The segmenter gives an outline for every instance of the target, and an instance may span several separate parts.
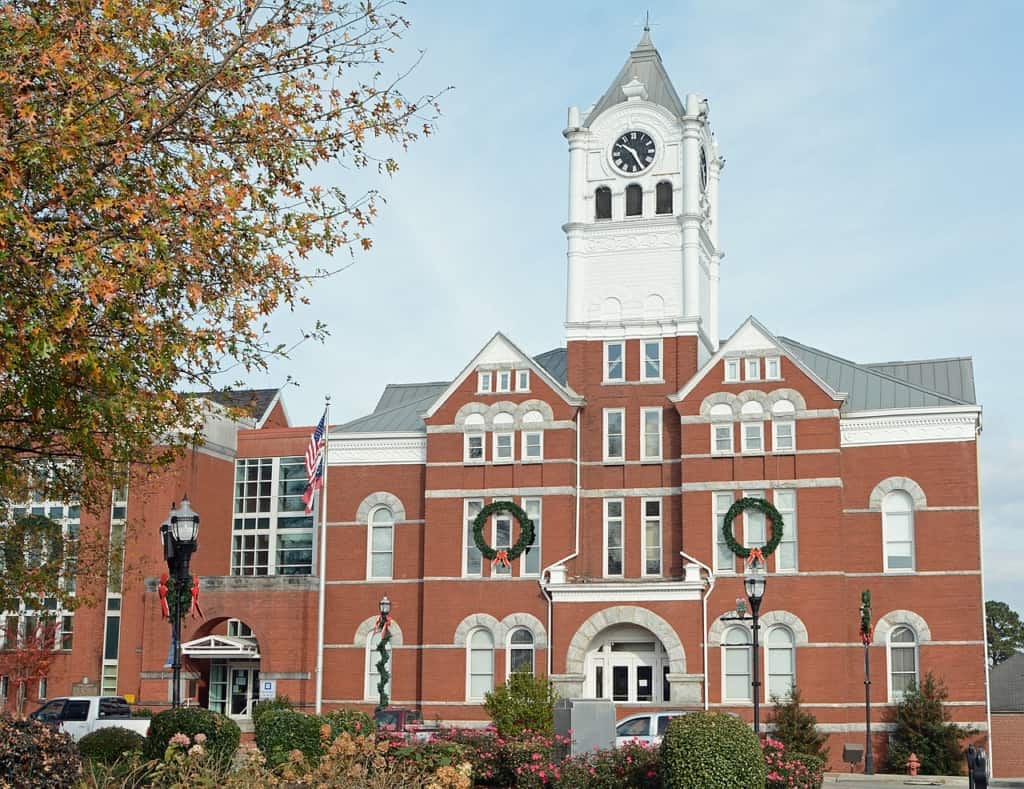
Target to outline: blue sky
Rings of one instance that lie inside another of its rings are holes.
[[[697,92],[709,97],[713,127],[727,162],[721,185],[722,332],[725,337],[750,313],[773,331],[858,361],[973,355],[984,426],[981,442],[987,595],[1024,611],[1024,408],[1015,403],[1024,385],[1020,323],[1024,164],[1024,110],[1021,103],[1023,4],[927,2],[650,2],[652,36],[679,93]],[[332,333],[325,346],[304,345],[249,384],[274,387],[296,378],[284,397],[293,423],[314,423],[329,392],[334,423],[367,413],[388,382],[446,380],[455,376],[496,329],[533,354],[563,344],[567,151],[562,134],[568,105],[588,106],[600,97],[641,35],[644,6],[606,2],[525,2],[493,4],[412,0],[406,14],[414,25],[385,69],[397,73],[425,49],[425,57],[406,85],[407,94],[453,86],[444,97],[436,136],[410,147],[396,176],[381,185],[387,199],[373,232],[374,248],[332,281],[318,285],[310,306],[274,319],[275,341],[290,343],[315,319],[327,320]],[[357,188],[366,181],[341,169],[317,175]]]

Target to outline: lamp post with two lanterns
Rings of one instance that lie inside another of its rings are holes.
[[[172,708],[178,708],[181,704],[181,623],[184,593],[190,586],[191,577],[189,568],[191,556],[198,547],[197,539],[200,517],[192,508],[186,493],[178,509],[172,505],[168,519],[159,528],[169,575],[173,582],[168,610],[172,623],[172,647],[173,651],[172,674]]]

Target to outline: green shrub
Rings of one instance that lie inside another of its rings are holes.
[[[241,735],[239,726],[232,720],[221,714],[199,707],[189,707],[162,711],[152,718],[149,731],[143,750],[143,755],[148,760],[162,760],[171,737],[176,733],[182,733],[191,737],[202,732],[207,738],[206,746],[211,762],[224,767],[230,765],[239,744]]]
[[[553,707],[558,697],[547,677],[537,677],[527,671],[517,671],[512,673],[505,684],[486,694],[484,705],[501,737],[513,737],[525,732],[549,734],[553,731]]]
[[[77,786],[82,772],[79,752],[70,736],[38,721],[14,719],[8,715],[0,715],[0,785],[14,789],[60,789]]]
[[[288,761],[290,753],[294,750],[300,750],[310,765],[317,765],[325,747],[320,730],[325,723],[320,716],[306,714],[290,709],[276,709],[268,712],[261,717],[255,729],[255,742],[271,766],[278,766]]]
[[[152,709],[143,707],[132,707],[130,714],[132,718],[136,718],[151,719],[155,714]]]
[[[640,742],[630,742],[621,747],[594,751],[566,759],[557,765],[556,778],[552,785],[557,789],[652,789],[661,789],[662,785],[659,763],[659,748]]]
[[[272,699],[265,699],[257,701],[253,706],[251,714],[254,727],[258,726],[262,716],[271,711],[281,709],[294,709],[294,706],[288,696],[278,696]]]
[[[674,718],[669,725],[661,743],[660,756],[664,786],[668,789],[705,789],[709,787],[729,787],[733,789],[763,789],[766,781],[766,767],[759,740],[748,724],[732,716],[721,713],[697,712]]]
[[[794,686],[788,699],[782,700],[776,696],[772,696],[774,708],[768,723],[774,724],[773,737],[784,744],[787,752],[815,755],[827,761],[829,749],[825,745],[828,739],[828,735],[818,730],[816,717],[802,708],[802,699],[799,689]]]
[[[322,721],[331,727],[331,740],[337,738],[341,733],[346,732],[355,736],[362,736],[374,733],[376,726],[373,717],[366,713],[357,710],[347,709],[341,709],[324,713],[321,717]]]
[[[971,735],[973,731],[953,723],[944,707],[948,692],[943,681],[929,672],[919,686],[912,686],[895,708],[890,711],[888,720],[895,725],[889,739],[888,762],[892,772],[904,772],[906,761],[911,753],[915,753],[921,762],[920,775],[959,775],[965,766],[961,741]]]
[[[82,737],[78,743],[78,747],[82,757],[94,762],[98,762],[105,765],[111,765],[122,757],[135,751],[141,751],[145,743],[145,737],[135,731],[121,727],[114,726],[99,729]]]
[[[821,757],[789,751],[781,741],[769,736],[764,739],[763,746],[764,757],[767,771],[767,780],[766,789],[820,789],[823,783],[825,762]]]

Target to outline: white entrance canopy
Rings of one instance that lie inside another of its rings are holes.
[[[220,635],[211,635],[181,644],[181,652],[188,656],[196,658],[219,658],[256,659],[260,658],[258,645],[255,639],[240,637]]]

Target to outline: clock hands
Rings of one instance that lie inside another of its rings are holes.
[[[643,169],[644,165],[636,151],[632,148],[622,143],[621,147],[630,152],[640,168]]]

